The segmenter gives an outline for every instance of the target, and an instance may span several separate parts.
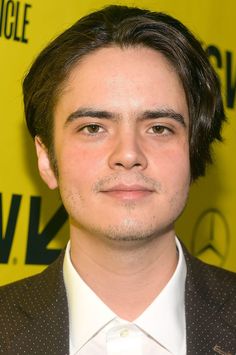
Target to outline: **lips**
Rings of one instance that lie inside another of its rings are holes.
[[[119,184],[103,190],[101,192],[108,196],[119,199],[132,200],[146,197],[155,192],[154,191],[154,190],[145,186],[134,184],[136,185],[131,185]]]

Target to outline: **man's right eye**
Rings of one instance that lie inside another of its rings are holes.
[[[78,131],[83,132],[86,134],[93,135],[94,135],[98,133],[102,133],[104,130],[100,125],[96,124],[88,124],[90,125],[86,125],[82,127],[80,127]]]

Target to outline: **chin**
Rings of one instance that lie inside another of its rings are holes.
[[[147,222],[148,221],[141,223],[130,219],[122,220],[122,224],[119,225],[115,224],[108,226],[103,232],[104,237],[110,241],[125,242],[141,242],[150,241],[155,238],[166,233],[174,227],[172,226],[157,226]]]

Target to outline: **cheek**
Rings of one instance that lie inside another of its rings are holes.
[[[168,180],[172,181],[172,183],[176,182],[181,183],[182,180],[188,180],[190,175],[190,167],[189,152],[188,143],[183,142],[182,144],[173,144],[168,146],[168,148],[165,147],[152,151],[152,166],[155,166],[155,170],[160,172],[158,173],[163,177],[163,181]]]
[[[60,149],[57,160],[59,175],[59,179],[67,181],[75,182],[79,189],[81,185],[85,186],[90,181],[94,180],[104,164],[104,158],[102,153],[97,149],[89,149],[81,147],[78,143],[73,145],[63,146],[63,149]]]
[[[154,174],[160,183],[162,187],[163,194],[162,196],[168,203],[169,208],[174,211],[176,211],[172,213],[179,213],[179,210],[182,210],[186,202],[189,190],[190,182],[190,167],[189,158],[188,145],[173,146],[172,149],[166,149],[156,156],[155,163]]]
[[[179,199],[185,201],[187,197],[189,189],[191,179],[190,164],[188,147],[185,149],[180,150],[171,156],[169,158],[169,164],[170,168],[168,176],[169,187],[171,191],[172,189],[173,194],[173,198]]]
[[[166,152],[165,158],[162,162],[161,171],[161,178],[163,189],[164,195],[168,202],[169,209],[169,213],[173,213],[174,215],[178,215],[183,209],[186,203],[188,196],[191,178],[189,157],[188,148],[186,149],[180,149]]]

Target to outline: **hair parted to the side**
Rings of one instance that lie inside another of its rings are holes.
[[[179,76],[185,91],[190,117],[190,160],[192,181],[205,174],[206,164],[212,162],[211,153],[211,144],[216,140],[221,140],[221,128],[225,117],[221,94],[219,81],[200,43],[183,24],[169,15],[131,7],[112,5],[82,18],[53,41],[39,54],[24,80],[23,88],[26,122],[32,137],[39,136],[48,150],[52,164],[56,171],[56,163],[54,158],[53,137],[54,108],[67,78],[74,66],[85,56],[100,48],[111,46],[118,46],[123,48],[133,46],[145,46],[161,52],[171,63]]]

